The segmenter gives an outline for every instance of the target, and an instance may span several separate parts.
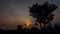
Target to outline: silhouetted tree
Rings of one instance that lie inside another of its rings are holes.
[[[56,24],[54,30],[55,28],[56,33],[57,32],[59,31],[60,33],[60,28],[58,24]]]
[[[20,31],[22,30],[22,26],[21,25],[17,25],[17,30]]]
[[[53,30],[51,26],[49,24],[47,27],[46,25],[45,31],[48,32],[52,32]]]
[[[50,23],[53,19],[54,13],[53,15],[53,11],[58,7],[54,4],[50,4],[47,2],[46,1],[43,5],[39,5],[38,3],[32,5],[32,7],[29,7],[30,11],[29,10],[30,14],[29,15],[36,19],[36,23],[39,23],[42,30],[42,28],[43,28],[41,23],[45,24],[44,25],[44,29],[45,27],[45,26],[48,22],[50,25]]]

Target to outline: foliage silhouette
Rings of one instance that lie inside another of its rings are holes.
[[[56,24],[54,29],[55,29],[56,32],[59,32],[60,30],[60,28],[58,24]]]
[[[54,4],[50,4],[47,2],[46,1],[43,5],[39,5],[38,3],[32,5],[32,7],[29,7],[30,11],[29,10],[30,14],[29,15],[36,19],[36,23],[39,23],[41,28],[41,29],[45,28],[46,24],[50,24],[51,26],[51,22],[53,19],[54,14],[53,13],[56,8],[57,10],[57,6]],[[44,26],[42,28],[42,22]]]

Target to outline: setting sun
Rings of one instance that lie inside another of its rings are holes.
[[[31,20],[26,20],[25,23],[26,28],[30,28],[31,24],[32,26]]]
[[[28,26],[31,24],[27,23],[25,24]]]

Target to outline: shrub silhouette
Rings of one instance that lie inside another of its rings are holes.
[[[29,15],[36,19],[36,23],[39,23],[41,28],[41,29],[45,28],[46,24],[50,24],[51,26],[51,23],[50,23],[53,19],[54,14],[53,13],[54,10],[58,8],[57,7],[55,4],[50,4],[47,2],[46,1],[43,5],[39,5],[38,3],[32,5],[32,7],[29,7],[30,11],[29,10],[30,14]],[[44,26],[42,28],[42,22]]]

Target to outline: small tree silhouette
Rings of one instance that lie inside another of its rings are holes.
[[[50,25],[50,23],[53,19],[54,13],[53,15],[53,11],[58,7],[54,4],[50,4],[47,2],[46,1],[43,5],[39,5],[38,3],[32,5],[32,7],[29,7],[30,11],[29,10],[30,14],[28,14],[34,18],[36,18],[36,23],[39,23],[41,28],[41,29],[46,27],[45,26],[48,22]],[[44,24],[43,28],[42,26],[41,22],[42,23]]]

